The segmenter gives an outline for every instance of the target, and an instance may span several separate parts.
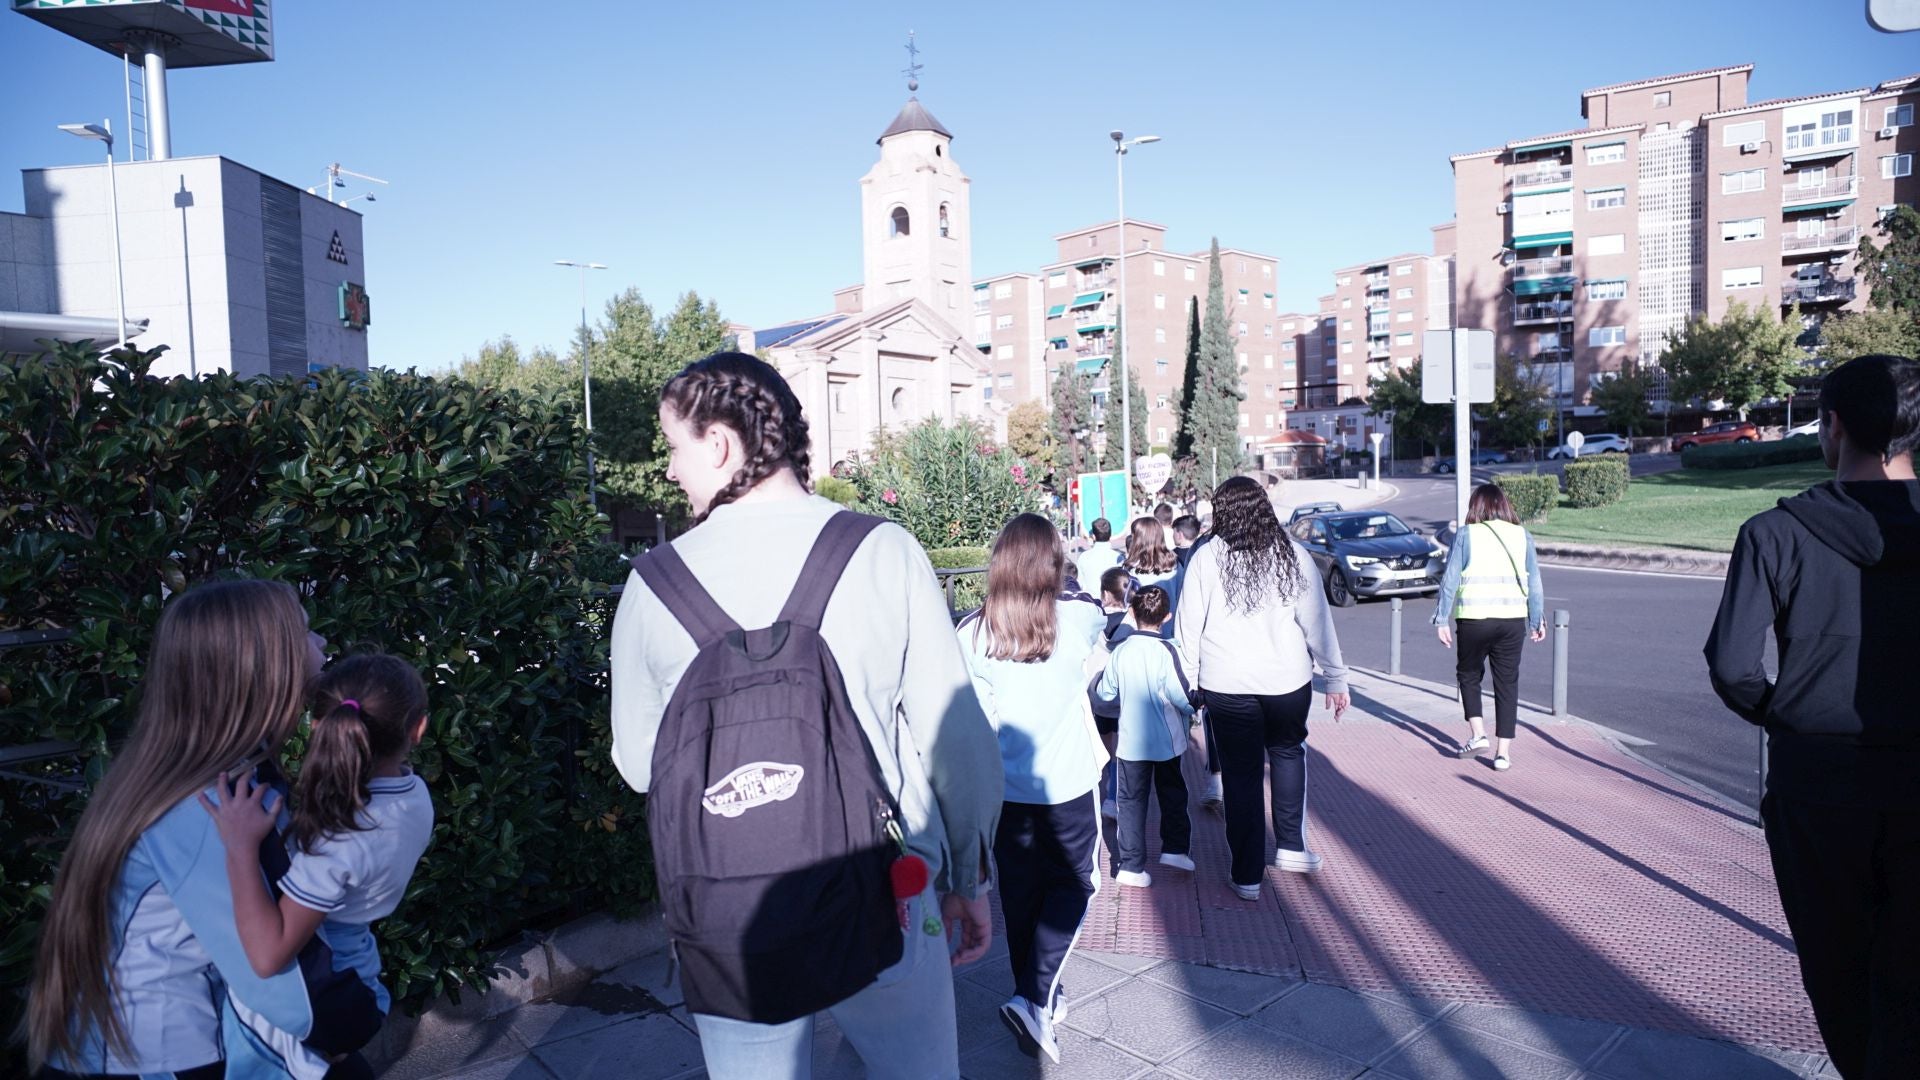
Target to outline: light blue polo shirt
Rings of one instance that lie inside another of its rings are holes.
[[[959,623],[958,636],[980,704],[998,733],[1005,778],[1005,801],[1054,806],[1086,795],[1098,784],[1099,770],[1096,739],[1088,719],[1086,663],[1106,626],[1106,615],[1097,604],[1085,599],[1056,600],[1057,629],[1055,646],[1048,659],[1024,663],[988,657],[989,640],[982,616],[977,611]]]

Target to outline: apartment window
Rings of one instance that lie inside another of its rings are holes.
[[[1658,91],[1653,96],[1653,107],[1658,108],[1668,108],[1671,104],[1671,91]]]
[[[1904,127],[1913,125],[1913,107],[1911,103],[1885,107],[1883,115],[1883,127]]]
[[[1263,296],[1263,309],[1271,310],[1273,306],[1273,298],[1269,295],[1267,296]]]
[[[1404,323],[1412,321],[1413,317],[1413,312],[1409,310],[1403,310],[1395,313],[1395,322]]]
[[[1881,175],[1883,179],[1903,178],[1911,175],[1913,157],[1911,153],[1880,157]]]
[[[1272,354],[1263,354],[1263,368],[1270,371],[1274,365],[1274,358]]]
[[[1763,282],[1762,268],[1758,266],[1723,270],[1722,277],[1723,291],[1760,287]]]
[[[1590,347],[1621,345],[1625,344],[1626,338],[1626,328],[1622,326],[1602,326],[1590,328],[1588,335],[1588,343]]]
[[[1784,128],[1786,152],[1792,153],[1798,150],[1813,149],[1817,144],[1818,123],[1810,120],[1804,123],[1788,125]]]
[[[1722,174],[1722,194],[1733,194],[1763,190],[1765,174],[1764,169],[1751,169]]]
[[[1344,309],[1350,309],[1352,306],[1352,297],[1343,298],[1341,302],[1341,307]]]
[[[999,345],[994,348],[993,355],[995,359],[1008,359],[1012,357],[1013,353],[1012,347],[1007,345]]]
[[[1195,280],[1195,267],[1190,264],[1183,267],[1184,275],[1184,279],[1191,282]]]
[[[1153,262],[1153,272],[1154,276],[1165,276],[1165,263],[1163,259],[1155,259]]]
[[[1091,249],[1098,246],[1098,235],[1089,235],[1087,238],[1087,247]]]
[[[1413,289],[1410,287],[1403,287],[1396,290],[1395,299],[1411,299],[1413,295]]]
[[[1723,128],[1723,146],[1736,147],[1749,143],[1759,143],[1767,140],[1766,125],[1764,119],[1742,123],[1730,124]]]
[[[1002,282],[995,285],[994,294],[996,299],[1006,299],[1012,296],[1012,282]]]
[[[1063,271],[1058,271],[1050,274],[1048,278],[1048,288],[1064,288],[1067,284],[1067,274]]]
[[[1590,189],[1586,192],[1588,210],[1593,211],[1624,207],[1626,203],[1626,192],[1624,186],[1600,189]]]
[[[1336,339],[1332,337],[1323,338],[1323,350],[1330,353],[1334,348],[1336,343]]]
[[[1248,332],[1248,325],[1245,321],[1237,323],[1237,336],[1243,338],[1247,336]]]
[[[1597,145],[1589,144],[1586,148],[1586,164],[1591,166],[1622,162],[1626,157],[1624,141]]]
[[[1161,426],[1157,430],[1157,441],[1164,444],[1168,438],[1168,427]]]
[[[1395,346],[1402,346],[1411,345],[1413,340],[1413,336],[1411,332],[1402,332],[1395,335]]]
[[[1351,283],[1351,276],[1341,276],[1337,278],[1337,286],[1345,286]]]
[[[1878,222],[1885,222],[1892,216],[1901,204],[1896,203],[1877,207],[1875,211],[1875,220]]]
[[[1001,314],[996,317],[995,329],[1006,329],[1012,327],[1014,320],[1014,315],[1010,314]]]
[[[1412,273],[1412,264],[1401,264],[1394,267],[1393,271],[1395,276],[1407,276]]]
[[[1654,134],[1668,133],[1671,129],[1671,124],[1668,122],[1660,122],[1655,125],[1654,130]]]
[[[1266,428],[1270,430],[1274,427],[1274,416],[1269,413],[1264,418]],[[1272,398],[1271,388],[1269,388],[1268,398]]]
[[[1168,405],[1168,394],[1162,393],[1157,395],[1155,402],[1154,408],[1162,410],[1166,409]]]
[[[1159,344],[1167,342],[1167,330],[1163,327],[1156,327],[1154,331],[1155,339],[1155,343]]]
[[[1164,310],[1166,306],[1166,298],[1164,293],[1156,293],[1154,296],[1153,305],[1156,310]]]
[[[1014,384],[1014,376],[1010,373],[1003,373],[999,375],[998,382],[999,388],[1003,390],[1009,390],[1013,388]]]
[[[1163,358],[1156,358],[1154,362],[1156,376],[1164,377],[1168,373],[1169,367],[1169,361]]]
[[[1351,364],[1342,364],[1340,368],[1340,373],[1343,375],[1353,375],[1353,368]]]
[[[1620,254],[1624,251],[1624,234],[1605,234],[1590,237],[1588,241],[1587,254],[1591,256],[1599,255]]]
[[[1722,242],[1736,242],[1761,239],[1764,234],[1764,218],[1753,218],[1725,221],[1721,221]]]
[[[1245,371],[1249,366],[1248,353],[1237,353],[1237,360],[1240,371]]]
[[[1854,112],[1850,109],[1821,114],[1819,125],[1819,143],[1823,146],[1843,145],[1854,141]]]
[[[1588,281],[1586,285],[1588,301],[1623,300],[1626,294],[1626,279],[1621,279]]]
[[[1283,360],[1283,369],[1290,370],[1295,368],[1296,364],[1295,360],[1291,358],[1287,358]]]
[[[1290,341],[1286,342],[1283,342],[1281,346],[1283,352],[1292,352],[1294,349],[1294,343]],[[1889,209],[1887,213],[1891,214],[1891,209]]]
[[[1239,426],[1242,428],[1246,428],[1250,426],[1250,419],[1249,414],[1243,412],[1239,414]]]
[[[1272,275],[1272,264],[1262,264],[1261,268],[1263,278],[1270,278]]]
[[[1340,352],[1343,354],[1350,354],[1353,350],[1353,343],[1350,341],[1340,342]]]

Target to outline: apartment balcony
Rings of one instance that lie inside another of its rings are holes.
[[[1384,360],[1391,358],[1391,347],[1385,339],[1369,342],[1367,355],[1369,360]]]
[[[1782,207],[1787,210],[1807,210],[1844,205],[1858,198],[1859,175],[1848,175],[1828,179],[1818,184],[1807,185],[1793,184],[1782,184]]]
[[[1858,242],[1861,230],[1855,225],[1823,232],[1801,235],[1785,235],[1782,240],[1782,255],[1791,256],[1851,250]]]
[[[1854,279],[1820,278],[1792,278],[1783,284],[1781,302],[1783,306],[1795,303],[1808,304],[1852,301],[1856,294],[1856,283]]]
[[[1560,322],[1572,320],[1573,306],[1572,301],[1516,302],[1513,311],[1513,322],[1515,326],[1531,324]]]
[[[1528,362],[1532,365],[1551,365],[1571,362],[1573,358],[1572,347],[1564,346],[1557,347],[1544,347],[1536,350]]]
[[[1515,282],[1530,280],[1568,276],[1574,273],[1573,259],[1569,256],[1552,257],[1521,259],[1515,261],[1510,268]]]
[[[1512,190],[1517,193],[1525,189],[1570,184],[1572,177],[1572,167],[1568,165],[1545,165],[1531,164],[1518,167],[1509,173],[1508,178]]]
[[[1077,291],[1083,292],[1108,289],[1116,286],[1117,278],[1109,275],[1102,274],[1083,277],[1077,287]]]
[[[1366,277],[1365,282],[1368,292],[1374,292],[1387,291],[1390,287],[1389,276],[1385,274],[1373,274]]]

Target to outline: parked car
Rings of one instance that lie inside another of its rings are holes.
[[[1507,463],[1510,459],[1506,452],[1495,450],[1475,450],[1470,455],[1470,467],[1481,467]],[[1435,473],[1450,474],[1455,470],[1456,464],[1455,458],[1450,456],[1436,458]]]
[[[1782,437],[1789,438],[1800,436],[1818,436],[1821,424],[1817,416],[1815,420],[1788,428]]]
[[[1310,515],[1294,522],[1290,530],[1312,556],[1321,574],[1329,603],[1337,607],[1351,606],[1357,598],[1436,593],[1445,571],[1445,550],[1430,538],[1411,528],[1395,515],[1382,511],[1344,511]]]
[[[1737,421],[1728,421],[1711,425],[1699,432],[1676,436],[1672,439],[1674,451],[1681,451],[1693,446],[1733,442],[1738,443],[1751,443],[1761,438],[1757,426],[1751,422]]]
[[[1289,524],[1315,514],[1342,511],[1343,507],[1339,502],[1323,501],[1303,504],[1294,508],[1289,520]]]
[[[1626,437],[1611,433],[1585,435],[1583,444],[1579,452],[1583,456],[1599,453],[1630,453],[1630,445]],[[1552,459],[1570,459],[1575,457],[1573,449],[1565,443],[1548,451],[1547,458]]]

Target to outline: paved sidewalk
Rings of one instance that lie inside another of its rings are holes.
[[[1369,508],[1397,497],[1400,491],[1384,476],[1379,488],[1363,487],[1357,478],[1333,479],[1284,480],[1272,490],[1272,498],[1283,524],[1294,507],[1314,502],[1338,502],[1345,510]]]
[[[1195,874],[1162,869],[1150,890],[1121,889],[1105,880],[1062,982],[1072,1005],[1062,1032],[1063,1066],[1042,1068],[1020,1054],[995,1014],[1012,989],[1002,944],[955,983],[966,1077],[1330,1077],[1776,1078],[1830,1076],[1804,995],[1759,832],[1728,807],[1620,752],[1589,727],[1527,712],[1509,773],[1448,753],[1461,727],[1450,688],[1360,672],[1354,677],[1355,709],[1340,725],[1316,708],[1310,745],[1309,838],[1327,867],[1312,878],[1273,871],[1259,904],[1240,902],[1225,886],[1226,851],[1218,819],[1196,810]],[[574,1001],[535,1004],[477,1026],[422,1025],[389,1078],[699,1077],[699,1048],[659,954],[607,974]],[[816,1027],[815,1075],[824,1079],[866,1075],[829,1020]]]

